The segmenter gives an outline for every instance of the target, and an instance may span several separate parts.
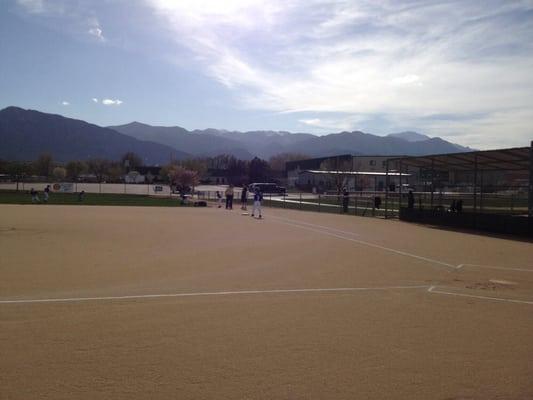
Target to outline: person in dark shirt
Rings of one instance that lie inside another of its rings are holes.
[[[414,195],[412,190],[410,190],[408,194],[408,209],[413,209],[414,207],[415,200]]]
[[[247,199],[248,189],[246,185],[243,185],[243,187],[241,193],[241,209],[243,210],[247,210]]]
[[[33,203],[39,203],[40,201],[38,194],[38,192],[33,188],[32,187],[30,191],[31,197],[32,204]]]
[[[44,202],[48,202],[49,198],[50,189],[50,185],[47,185],[44,190]]]
[[[349,197],[349,193],[346,187],[343,190],[343,211],[344,213],[348,213]]]

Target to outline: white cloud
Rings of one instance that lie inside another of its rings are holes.
[[[22,9],[31,14],[44,15],[59,15],[64,13],[66,9],[67,0],[16,0],[16,2]]]
[[[89,35],[93,36],[97,39],[102,42],[106,41],[105,36],[104,38],[103,32],[100,26],[99,21],[95,18],[89,18],[88,23],[89,27],[88,31],[87,31]]]
[[[322,121],[318,118],[314,118],[312,119],[300,119],[299,122],[304,123],[302,124],[313,126],[317,126],[321,127],[322,125]]]
[[[17,3],[31,13],[41,13],[45,11],[45,9],[44,0],[17,0]]]
[[[64,106],[68,106],[71,104],[67,101],[63,101],[60,103]]]
[[[329,0],[256,1],[232,0],[227,3],[214,0],[193,1],[145,0],[161,18],[180,47],[186,47],[207,74],[233,91],[244,108],[285,112],[331,113],[336,117],[303,119],[299,121],[310,126],[350,126],[353,130],[366,118],[380,115],[399,126],[414,126],[442,136],[463,134],[464,144],[491,146],[502,141],[503,120],[513,125],[512,135],[504,134],[506,143],[521,144],[531,132],[529,115],[533,114],[533,25],[529,16],[533,10],[532,1],[488,0],[484,2],[429,1],[403,2],[384,0],[378,2]],[[434,114],[459,115],[485,115],[484,119],[430,119]]]
[[[99,102],[98,98],[92,98],[92,100],[94,103],[98,103]]]
[[[122,104],[124,102],[118,99],[103,99],[102,102],[102,104],[107,105],[114,105],[118,106]]]

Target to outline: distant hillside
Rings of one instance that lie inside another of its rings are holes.
[[[433,138],[414,132],[405,132],[383,136],[378,136],[357,131],[336,133],[320,136],[304,133],[296,133],[269,131],[255,131],[243,132],[212,129],[188,131],[180,127],[155,127],[134,122],[126,125],[109,127],[123,133],[144,140],[150,140],[168,145],[180,150],[196,155],[232,154],[239,158],[249,158],[256,156],[267,159],[273,155],[285,152],[292,152],[303,153],[316,157],[348,153],[366,155],[419,155],[470,151],[471,149],[448,142],[440,138]]]
[[[39,155],[45,152],[52,154],[55,160],[62,162],[73,160],[83,160],[91,158],[102,158],[117,160],[125,153],[129,151],[135,152],[144,160],[145,164],[164,164],[169,162],[170,156],[179,159],[184,158],[189,155],[184,152],[168,146],[152,142],[138,140],[110,129],[97,126],[83,121],[16,107],[8,107],[0,111],[0,159],[27,161],[36,159]]]
[[[406,131],[404,132],[389,134],[388,137],[392,137],[401,139],[405,140],[409,142],[425,142],[433,140],[438,140],[440,144],[444,143],[451,144],[455,148],[457,152],[463,152],[476,150],[471,148],[448,142],[440,138],[430,138],[429,136],[421,134],[416,132],[410,131]]]

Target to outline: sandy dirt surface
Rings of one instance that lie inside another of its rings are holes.
[[[266,208],[264,221],[241,215],[240,210],[227,211],[214,208],[182,208],[1,205],[0,214],[0,399],[147,399],[533,399],[533,243],[436,229],[393,221]]]

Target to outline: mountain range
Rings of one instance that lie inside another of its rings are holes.
[[[137,122],[133,122],[125,125],[111,126],[109,128],[141,140],[148,140],[163,144],[186,152],[196,156],[212,156],[223,153],[230,154],[242,159],[250,159],[255,156],[265,159],[280,153],[303,153],[313,157],[328,156],[347,153],[363,155],[419,155],[449,153],[471,151],[472,149],[448,142],[440,138],[433,138],[414,132],[404,132],[392,134],[385,136],[379,136],[358,131],[334,133],[322,136],[318,136],[306,133],[296,133],[272,131],[253,131],[243,132],[214,129],[198,130],[189,131],[181,127],[167,127],[153,126]]]
[[[250,159],[256,156],[265,159],[277,154],[286,152],[307,154],[312,157],[317,157],[348,153],[363,155],[423,155],[471,151],[472,149],[449,142],[437,137],[433,138],[414,132],[404,132],[391,134],[387,136],[379,136],[358,131],[334,133],[321,136],[304,133],[296,133],[272,131],[252,131],[244,132],[215,129],[196,130],[190,131],[178,126],[171,127],[153,126],[137,122],[116,126],[102,127],[83,121],[16,107],[8,107],[0,111],[0,158],[12,160],[34,160],[43,152],[51,153],[57,161],[68,161],[74,159],[104,158],[119,159],[125,152],[132,151],[140,155],[146,164],[165,164],[171,159],[229,154],[241,159]]]
[[[169,157],[180,158],[187,158],[189,154],[155,142],[142,141],[110,129],[101,127],[79,120],[67,118],[59,115],[44,113],[32,110],[27,110],[16,107],[8,107],[0,111],[0,159],[23,161],[29,161],[37,159],[41,153],[50,153],[56,161],[63,162],[74,160],[85,160],[93,158],[103,158],[113,160],[119,160],[121,156],[130,151],[137,153],[146,164],[159,164],[168,163]]]

